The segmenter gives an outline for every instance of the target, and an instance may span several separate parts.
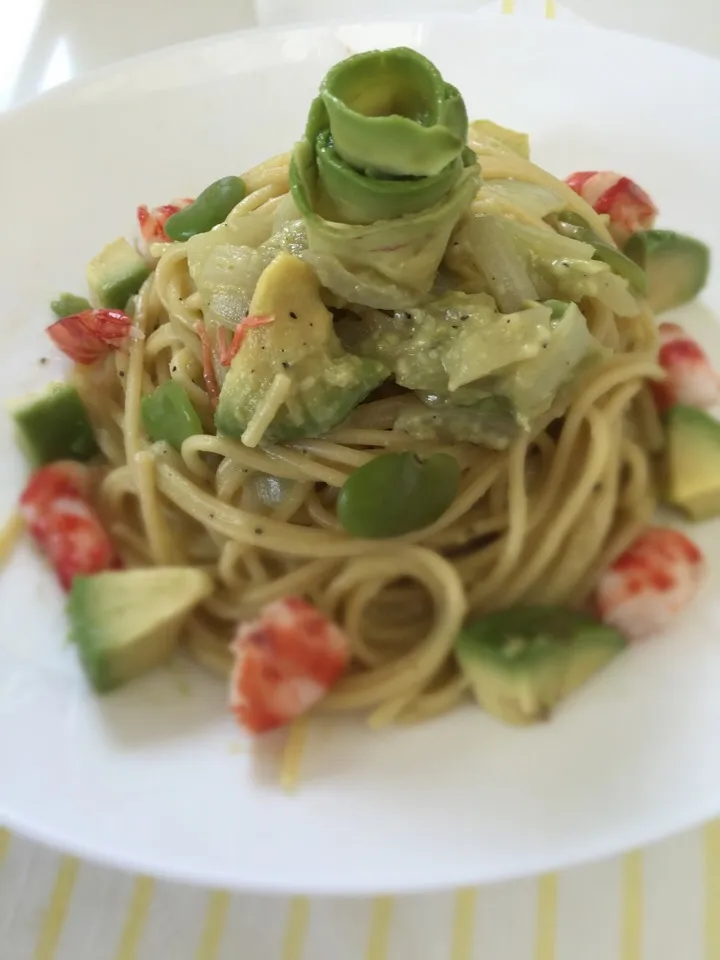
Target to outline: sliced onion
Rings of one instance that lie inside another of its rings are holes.
[[[512,313],[521,310],[526,300],[538,300],[538,294],[523,261],[506,229],[505,223],[494,217],[488,216],[477,216],[470,224],[472,250],[473,257],[484,275],[488,285],[502,313]]]

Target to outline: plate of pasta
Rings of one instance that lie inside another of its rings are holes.
[[[4,278],[0,616],[0,821],[88,856],[196,882],[259,889],[350,893],[431,888],[527,874],[611,853],[698,821],[719,810],[720,559],[719,282],[710,262],[720,243],[715,183],[720,136],[707,122],[706,106],[720,95],[720,64],[683,51],[585,27],[459,18],[431,22],[294,29],[219,37],[139,58],[47,95],[3,121]]]

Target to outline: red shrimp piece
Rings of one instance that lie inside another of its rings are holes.
[[[571,174],[565,182],[588,203],[599,214],[606,214],[609,218],[609,230],[617,244],[622,247],[630,236],[635,232],[652,228],[657,214],[657,209],[649,196],[640,186],[630,179],[611,171],[582,171]]]
[[[248,316],[241,320],[235,329],[231,343],[227,345],[225,328],[219,328],[218,332],[219,348],[219,361],[222,366],[230,366],[234,358],[237,354],[249,330],[253,328],[269,324],[275,320],[273,316],[257,315],[259,316]]]
[[[706,572],[705,560],[699,548],[681,532],[670,528],[652,527],[644,531],[601,577],[595,593],[596,610],[600,619],[616,628],[630,641],[643,639],[661,631],[695,598]]]
[[[47,333],[60,350],[77,363],[84,365],[92,364],[112,351],[122,348],[130,338],[140,336],[130,317],[121,311],[112,309],[91,309],[59,319],[47,328]]]
[[[165,232],[165,224],[170,217],[194,202],[192,198],[175,199],[169,203],[150,209],[145,205],[137,206],[137,218],[142,236],[146,243],[163,242],[170,242]]]
[[[720,376],[713,368],[708,357],[698,343],[677,323],[662,322],[658,329],[660,341],[658,361],[666,374],[666,380],[651,383],[651,389],[658,409],[661,413],[678,403],[705,409],[720,404]]]
[[[31,477],[20,498],[19,508],[31,535],[54,569],[64,589],[69,590],[74,576],[95,574],[107,569],[120,567],[120,563],[109,537],[89,501],[91,478],[90,469],[72,461],[59,461],[38,469]]]
[[[230,681],[230,706],[239,723],[253,733],[259,733],[287,724],[306,712],[319,701],[340,678],[347,666],[350,658],[349,643],[342,631],[319,611],[300,597],[288,597],[265,606],[255,621],[241,625],[232,647],[236,659]]]

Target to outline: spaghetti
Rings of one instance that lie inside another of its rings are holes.
[[[661,628],[695,596],[705,570],[702,552],[678,530],[650,526],[661,475],[666,501],[699,519],[720,513],[720,477],[689,467],[695,443],[720,445],[720,426],[702,410],[720,401],[720,381],[700,348],[677,324],[655,324],[653,312],[687,303],[707,280],[710,252],[699,240],[653,227],[657,209],[639,185],[610,171],[578,171],[562,182],[530,161],[527,137],[486,120],[469,124],[461,93],[416,51],[402,48],[353,56],[328,71],[295,150],[162,207],[137,209],[146,250],[138,253],[123,237],[106,246],[87,267],[94,302],[65,293],[52,305],[59,319],[47,329],[54,343],[76,362],[73,377],[15,413],[21,439],[37,467],[20,499],[20,516],[67,589],[70,631],[91,684],[104,693],[167,660],[180,639],[199,663],[230,679],[230,706],[240,723],[255,734],[295,720],[312,708],[368,712],[372,726],[421,720],[449,711],[470,694],[489,712],[511,723],[536,723],[627,646]]]
[[[590,296],[581,305],[591,331],[610,356],[579,379],[532,432],[516,438],[505,452],[467,443],[419,441],[392,426],[404,407],[416,401],[411,393],[366,401],[327,436],[282,444],[262,441],[264,432],[287,394],[285,381],[279,377],[240,442],[213,433],[212,400],[203,379],[202,305],[188,266],[187,243],[152,248],[160,260],[138,297],[134,321],[144,336],[131,342],[128,354],[115,353],[96,366],[75,368],[75,383],[89,411],[102,453],[110,468],[100,491],[101,510],[126,565],[171,564],[200,565],[213,574],[215,592],[196,610],[185,627],[188,648],[200,663],[227,674],[233,661],[228,646],[238,621],[253,617],[264,604],[291,594],[302,594],[341,625],[351,641],[352,669],[322,703],[330,710],[371,710],[374,724],[423,719],[451,709],[468,694],[452,655],[452,643],[467,616],[534,601],[582,607],[599,573],[628,546],[654,513],[655,499],[650,458],[662,442],[646,381],[662,376],[656,361],[655,323],[647,308],[623,319]],[[439,519],[425,529],[383,541],[352,539],[339,526],[335,510],[337,495],[352,471],[383,451],[450,452],[462,467],[457,498]],[[519,181],[552,190],[602,237],[610,240],[605,223],[572,189],[498,142],[472,140],[486,181],[475,199],[474,208],[548,230],[541,218],[487,188],[495,181]],[[185,441],[180,454],[163,443],[149,444],[140,421],[140,399],[171,378],[183,386],[208,431]],[[234,226],[250,219],[249,233],[288,200],[288,156],[273,158],[242,175],[249,192],[227,219]],[[255,480],[276,477],[285,491],[281,501],[268,508],[257,502]]]

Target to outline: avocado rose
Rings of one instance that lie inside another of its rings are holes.
[[[464,101],[456,88],[445,82],[436,67],[419,53],[404,47],[355,55],[330,69],[310,110],[304,138],[294,149],[290,170],[291,192],[307,229],[310,259],[324,285],[341,297],[373,307],[394,309],[415,305],[429,293],[453,229],[470,204],[480,184],[480,172],[475,154],[466,146],[468,123]]]

